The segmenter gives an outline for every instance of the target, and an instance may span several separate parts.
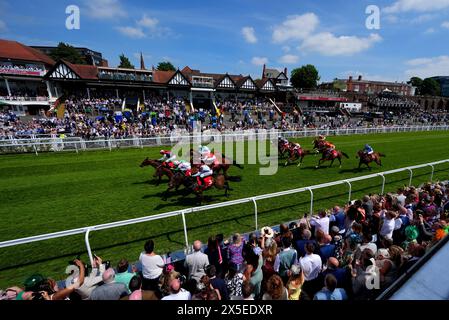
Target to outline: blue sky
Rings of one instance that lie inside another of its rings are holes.
[[[30,45],[55,45],[60,41],[101,51],[111,66],[117,66],[120,53],[127,55],[135,65],[139,66],[139,54],[143,51],[147,68],[167,59],[180,69],[186,65],[207,72],[260,75],[263,63],[276,68],[288,67],[289,73],[293,68],[309,63],[317,66],[323,81],[362,74],[366,79],[402,81],[407,80],[413,75],[424,77],[438,75],[449,75],[449,0],[384,0],[378,1],[332,0],[285,0],[281,1],[245,0],[208,1],[204,0],[138,0],[134,1],[116,0],[36,0],[30,1],[14,0],[0,0],[0,38],[14,40]],[[80,7],[81,25],[79,30],[68,30],[65,26],[67,5],[73,5]],[[367,29],[365,22],[369,15],[364,12],[368,5],[376,5],[380,10],[380,29]]]

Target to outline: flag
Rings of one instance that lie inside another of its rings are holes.
[[[126,98],[124,98],[122,104],[122,111],[124,111],[126,102]]]
[[[137,107],[137,111],[140,111],[140,98],[138,98]]]

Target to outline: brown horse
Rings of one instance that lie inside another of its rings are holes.
[[[154,160],[150,159],[147,156],[140,165],[140,167],[153,166],[156,170],[153,176],[154,177],[158,177],[157,187],[160,183],[162,178],[162,176],[166,175],[170,180],[173,175],[173,173],[169,168],[162,165],[162,161],[158,160]]]
[[[335,159],[336,159],[339,161],[340,167],[341,169],[341,160],[343,156],[349,159],[348,155],[345,153],[341,151],[337,150],[330,150],[328,149],[323,151],[322,157],[319,161],[317,166],[314,168],[319,168],[321,164],[321,162],[327,161],[331,161],[329,168],[333,166],[332,165]]]
[[[210,166],[214,173],[214,175],[215,175],[219,174],[221,170],[223,174],[227,179],[228,177],[227,172],[232,165],[233,165],[240,169],[243,169],[244,167],[236,162],[235,160],[233,161],[225,156],[225,154],[221,154],[217,152],[214,152],[214,154],[218,160],[216,164],[211,164]],[[201,156],[198,152],[192,149],[190,149],[190,161],[192,165],[193,168],[195,166],[198,167],[202,164]]]
[[[205,187],[198,184],[197,177],[193,177],[189,178],[193,181],[192,189],[195,194],[196,195],[198,204],[202,205],[201,204],[204,198],[203,196],[203,192],[214,187],[221,190],[224,189],[225,191],[225,196],[228,197],[230,196],[228,192],[228,191],[232,190],[230,187],[225,175],[221,174],[217,174],[216,176],[211,176],[212,182],[211,186],[206,188]],[[199,169],[195,167],[196,168],[192,168],[192,175],[198,172]]]
[[[183,185],[186,189],[190,190],[189,194],[194,191],[193,190],[194,186],[194,181],[191,176],[187,176],[183,173],[179,171],[175,173],[174,173],[170,180],[168,184],[168,187],[163,196],[162,200],[167,200],[169,192],[174,189],[178,192],[179,187]]]
[[[295,161],[299,159],[300,159],[299,163],[298,163],[297,167],[301,166],[302,163],[305,156],[307,155],[311,155],[313,153],[309,150],[304,150],[302,147],[298,149],[294,149],[293,145],[292,147],[291,145],[289,149],[288,148],[289,156],[289,157],[285,163],[284,166],[286,166]]]
[[[370,155],[366,154],[363,150],[359,150],[357,153],[356,158],[360,158],[358,169],[360,169],[362,164],[365,164],[369,169],[369,170],[373,169],[368,164],[374,161],[377,165],[382,166],[381,159],[381,157],[385,157],[387,155],[377,152],[375,152]]]

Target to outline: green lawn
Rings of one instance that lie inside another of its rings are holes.
[[[194,205],[192,196],[183,202],[174,196],[165,202],[161,200],[161,193],[166,187],[166,182],[156,187],[152,178],[153,168],[140,168],[139,164],[145,157],[158,158],[160,148],[110,150],[79,153],[60,153],[13,155],[0,155],[0,241],[162,213]],[[374,167],[372,173],[449,158],[449,132],[412,133],[342,136],[327,138],[349,155],[351,159],[344,159],[341,170],[336,164],[333,168],[313,169],[319,157],[306,157],[302,167],[280,167],[275,176],[258,176],[259,165],[245,165],[244,171],[232,167],[230,175],[242,175],[242,181],[233,183],[230,200],[338,180],[345,178],[368,174],[368,170],[354,170],[358,163],[354,153],[369,142],[376,150],[386,154],[382,168]],[[30,273],[37,272],[60,279],[68,261],[72,259],[79,253],[87,260],[83,234],[79,235],[8,248],[0,249],[0,287],[21,283]],[[114,265],[122,256],[131,261],[136,261],[146,239],[154,238],[157,252],[162,253],[184,248],[184,237],[181,217],[163,220],[91,233],[91,245],[96,254],[111,260]],[[227,237],[233,232],[247,232],[254,229],[254,210],[252,204],[245,204],[186,215],[190,242],[198,238],[204,241],[210,235],[224,233]],[[309,194],[303,193],[258,202],[259,226],[276,224],[298,218],[308,210],[310,201]],[[315,209],[343,203],[347,200],[347,187],[344,185],[315,191]],[[380,192],[381,178],[353,184],[353,198],[371,192]],[[408,172],[387,176],[386,191],[391,191],[408,182]],[[418,184],[428,180],[431,168],[416,170],[413,183]],[[437,166],[434,179],[448,179],[449,165]],[[221,190],[209,191],[210,203],[226,201]],[[297,140],[307,148],[311,145],[312,138]]]

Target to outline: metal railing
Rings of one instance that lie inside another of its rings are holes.
[[[352,183],[354,182],[376,178],[382,178],[382,183],[381,194],[385,193],[384,192],[386,180],[385,176],[391,174],[407,171],[410,173],[409,177],[409,186],[412,184],[413,170],[421,168],[430,167],[431,169],[430,181],[432,181],[436,165],[449,163],[449,159],[418,165],[357,177],[305,187],[278,192],[239,199],[208,205],[178,210],[155,215],[114,222],[68,230],[52,233],[17,239],[0,242],[0,248],[2,248],[14,246],[63,237],[80,234],[85,234],[85,244],[90,261],[93,262],[93,257],[91,248],[89,238],[91,232],[119,227],[174,217],[181,216],[182,218],[185,241],[185,248],[188,249],[189,245],[187,226],[185,216],[192,213],[237,205],[247,203],[253,203],[255,220],[254,219],[255,230],[258,230],[258,212],[257,201],[305,192],[309,192],[311,197],[310,206],[310,214],[313,214],[314,204],[314,190],[344,184],[348,184],[348,201],[350,201],[352,196]]]
[[[187,138],[194,141],[210,141],[244,141],[260,139],[267,140],[270,134],[281,135],[287,138],[315,137],[321,134],[328,136],[350,135],[357,134],[395,133],[404,132],[433,131],[445,131],[449,130],[449,125],[435,126],[394,126],[350,128],[326,129],[315,128],[298,131],[262,130],[247,130],[239,132],[231,131],[225,131],[221,133],[212,133],[204,132],[200,135],[189,135],[187,131],[179,135],[174,134],[161,136],[149,137],[137,137],[118,139],[109,139],[102,137],[92,140],[85,140],[79,137],[53,138],[39,138],[21,139],[11,138],[0,140],[0,154],[5,153],[35,153],[36,155],[40,152],[78,151],[105,149],[134,148],[138,148],[167,145],[173,145]]]

